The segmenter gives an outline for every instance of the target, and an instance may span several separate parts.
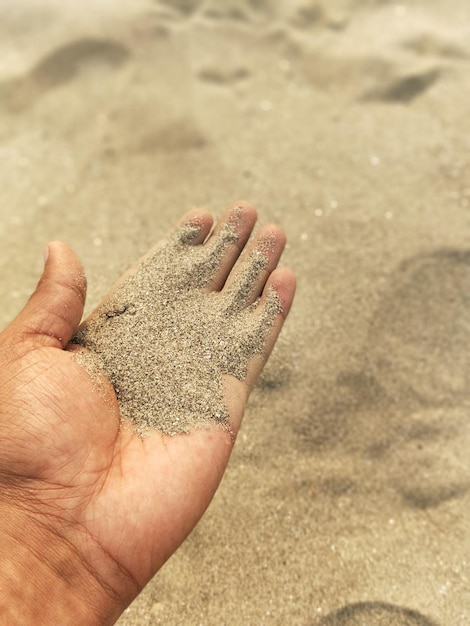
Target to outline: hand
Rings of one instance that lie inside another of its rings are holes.
[[[275,268],[284,246],[284,233],[275,226],[260,231],[251,248],[268,232],[272,242],[267,269],[256,279],[259,293],[273,286],[283,306],[269,332],[262,356],[252,359],[245,382],[232,377],[224,381],[225,398],[230,415],[231,430],[206,428],[170,437],[155,431],[142,439],[130,427],[123,427],[114,389],[103,375],[101,391],[79,364],[69,343],[82,318],[87,283],[81,265],[72,251],[64,243],[50,242],[43,276],[25,308],[0,335],[0,541],[1,572],[0,618],[4,624],[106,624],[114,621],[194,527],[211,500],[226,467],[248,395],[275,342],[294,295],[295,279],[289,270]],[[256,221],[255,209],[239,203],[238,241],[230,247],[214,273],[213,289],[221,288]],[[202,227],[202,238],[193,245],[201,245],[212,225],[212,217],[201,210],[184,216],[181,225],[197,218]],[[229,210],[221,222],[231,218]]]

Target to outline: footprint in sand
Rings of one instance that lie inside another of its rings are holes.
[[[440,75],[440,71],[436,68],[432,67],[424,70],[409,73],[399,76],[389,76],[364,94],[362,99],[368,101],[373,101],[395,103],[409,103],[424,93],[433,85]]]
[[[244,6],[237,6],[235,3],[233,6],[224,4],[222,7],[216,3],[205,6],[203,14],[205,18],[216,21],[222,20],[226,20],[234,22],[246,22],[250,21],[250,14]]]
[[[388,398],[387,404],[397,407],[399,420],[388,419],[383,429],[391,429],[388,435],[389,443],[382,452],[382,459],[387,465],[391,483],[409,507],[421,509],[433,508],[447,501],[464,496],[470,489],[468,478],[468,431],[465,406],[470,398],[470,250],[440,250],[433,253],[412,258],[401,264],[394,274],[371,323],[367,350],[369,361],[368,370]]]
[[[306,29],[309,28],[318,22],[323,20],[324,16],[324,10],[321,4],[316,2],[305,2],[297,6],[291,15],[289,21],[292,25],[302,29]]]
[[[462,46],[451,40],[439,37],[429,33],[423,33],[404,42],[404,48],[409,50],[419,55],[428,56],[433,56],[451,59],[463,59],[468,58],[468,54]]]
[[[390,439],[390,448],[384,452],[381,460],[387,471],[385,479],[401,496],[405,505],[411,508],[424,510],[434,508],[449,501],[464,497],[470,490],[468,454],[468,448],[470,441],[470,431],[467,424],[467,411],[462,408],[457,409],[437,409],[420,410],[408,415],[402,415],[400,423],[396,425]]]
[[[207,66],[209,67],[201,69],[198,74],[199,80],[219,86],[233,86],[248,79],[251,74],[249,70],[243,67],[223,68]]]
[[[378,602],[360,602],[362,603],[349,604],[321,619],[317,626],[363,626],[367,623],[367,626],[438,626],[436,622],[424,616],[420,613],[414,610],[386,603]]]
[[[202,0],[157,0],[157,3],[162,6],[171,10],[175,10],[183,16],[188,17],[197,11],[200,7],[202,3]]]
[[[372,321],[368,341],[368,352],[371,370],[382,388],[397,402],[413,398],[418,399],[421,405],[436,406],[453,406],[470,399],[470,250],[440,250],[433,253],[412,258],[402,263],[393,276]]]
[[[246,23],[263,21],[267,18],[274,17],[272,2],[262,2],[255,0],[226,0],[222,3],[218,0],[207,0],[204,2],[201,0],[156,0],[160,17],[177,22],[181,22],[189,19],[200,13],[205,19],[213,21],[214,24],[220,21],[227,22],[242,23]]]
[[[307,31],[317,26],[324,27],[330,30],[337,31],[345,29],[349,23],[351,17],[350,13],[345,11],[343,7],[334,5],[334,3],[317,0],[296,0],[296,2],[287,2],[284,7],[285,21],[297,29]]]
[[[394,272],[371,321],[365,351],[367,362],[362,373],[344,372],[338,374],[336,397],[341,392],[345,399],[328,408],[329,423],[353,408],[361,410],[376,406],[377,402],[397,407],[430,408],[449,408],[462,406],[470,400],[470,251],[446,249],[405,260]]]
[[[435,485],[431,487],[427,486],[418,486],[409,487],[400,491],[405,503],[412,508],[424,510],[436,507],[448,501],[464,496],[469,490],[468,485],[463,486],[459,485]]]
[[[279,22],[289,24],[298,29],[307,30],[319,24],[335,30],[344,28],[348,21],[346,13],[339,8],[324,0],[286,0],[282,1],[270,0],[228,0],[222,3],[217,0],[213,0],[205,3],[203,7],[204,16],[216,20],[231,20],[236,22],[269,23]]]
[[[470,398],[470,250],[439,250],[432,253],[411,258],[402,263],[393,274],[372,320],[364,351],[367,361],[362,372],[343,372],[338,375],[336,388],[329,393],[330,399],[315,407],[307,418],[297,419],[294,428],[299,438],[299,445],[310,453],[315,450],[338,446],[365,456],[375,463],[384,484],[393,487],[407,506],[414,509],[430,509],[464,496],[470,492],[468,476],[468,449],[470,433],[467,422],[467,408]]]
[[[465,59],[469,55],[459,43],[441,36],[428,33],[420,33],[405,40],[400,45],[405,51],[414,55],[413,63],[426,64],[413,70],[400,73],[392,68],[382,76],[378,77],[376,84],[362,95],[364,100],[395,103],[408,103],[422,95],[433,86],[442,74],[443,70],[453,60]]]
[[[79,40],[56,49],[37,63],[26,75],[0,83],[0,102],[6,110],[13,113],[22,111],[32,106],[44,95],[51,90],[73,80],[85,67],[103,63],[108,67],[119,67],[129,58],[129,50],[121,44],[106,40],[89,38]]]

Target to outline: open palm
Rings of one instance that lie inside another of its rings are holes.
[[[65,243],[50,243],[43,278],[21,314],[0,334],[0,491],[5,533],[25,557],[40,562],[62,580],[60,598],[70,592],[70,623],[112,623],[193,528],[211,500],[224,471],[249,392],[274,343],[293,298],[295,280],[289,270],[274,270],[285,243],[282,231],[271,226],[272,247],[268,270],[262,282],[275,287],[283,305],[283,313],[278,316],[266,341],[264,355],[251,363],[247,380],[225,379],[226,401],[230,413],[232,433],[222,429],[198,429],[171,437],[155,431],[142,439],[129,424],[122,423],[114,389],[104,376],[99,389],[74,356],[74,350],[83,349],[68,344],[82,317],[85,294],[85,281],[80,263]],[[243,205],[238,245],[230,248],[217,272],[222,286],[254,225],[256,213],[249,205]],[[199,212],[205,239],[212,224],[210,215]],[[59,616],[51,608],[42,621],[37,613],[34,623],[50,623]],[[31,584],[32,595],[44,583]],[[28,623],[26,612],[22,623]]]

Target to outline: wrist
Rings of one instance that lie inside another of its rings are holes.
[[[126,593],[130,586],[128,577],[123,574],[107,555],[99,553],[99,548],[94,547],[96,557],[92,564],[82,552],[82,548],[64,532],[58,532],[55,521],[50,523],[41,515],[2,503],[0,513],[0,626],[18,624],[22,626],[60,624],[64,626],[70,624],[88,626],[113,624],[128,603],[136,593]],[[88,538],[82,538],[85,544],[92,541]]]

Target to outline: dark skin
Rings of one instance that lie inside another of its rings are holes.
[[[33,295],[15,320],[0,335],[0,545],[1,565],[0,624],[112,624],[195,526],[212,498],[225,470],[248,396],[276,340],[294,297],[295,279],[288,269],[275,269],[285,244],[284,232],[273,226],[262,229],[247,249],[252,249],[266,234],[273,240],[268,267],[258,278],[253,297],[262,296],[270,285],[277,291],[283,308],[270,331],[263,354],[252,360],[246,380],[242,381],[227,376],[224,380],[225,398],[231,417],[231,432],[223,429],[203,429],[171,437],[156,432],[141,439],[129,425],[122,425],[114,391],[104,375],[100,391],[75,359],[69,341],[81,321],[87,287],[81,264],[68,246],[59,242],[50,243],[44,272]],[[238,203],[240,215],[237,243],[231,246],[215,273],[210,289],[219,291],[233,278],[231,271],[255,224],[256,212],[248,203]],[[193,245],[202,245],[212,226],[212,217],[202,210],[185,215],[180,225],[196,217],[202,225],[201,237]],[[229,218],[230,209],[221,220]]]

